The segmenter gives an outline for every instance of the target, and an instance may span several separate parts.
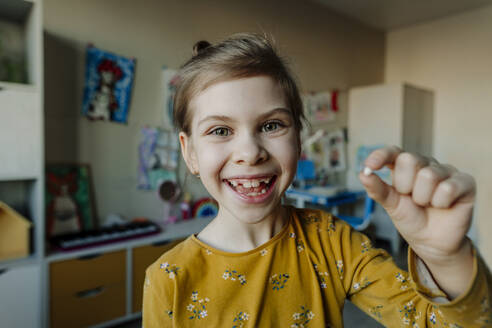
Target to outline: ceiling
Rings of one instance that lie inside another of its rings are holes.
[[[344,16],[357,20],[376,29],[387,31],[427,21],[436,19],[474,9],[488,5],[492,5],[492,0],[313,0]]]

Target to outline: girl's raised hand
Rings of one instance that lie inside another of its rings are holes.
[[[385,184],[376,174],[365,175],[362,171],[359,177],[370,197],[382,205],[392,219],[397,229],[417,254],[424,262],[439,265],[468,252],[470,254],[470,247],[465,236],[471,222],[476,190],[476,184],[473,177],[459,171],[450,165],[440,164],[436,160],[415,154],[404,152],[396,146],[392,146],[379,149],[371,153],[365,161],[366,166],[375,171],[387,166],[392,172],[392,185]]]

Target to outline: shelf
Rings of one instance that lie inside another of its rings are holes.
[[[1,42],[0,55],[0,81],[5,82],[16,82],[27,85],[41,84],[42,47],[41,49],[42,35],[40,28],[41,14],[41,8],[37,3],[23,0],[0,0],[0,38]]]
[[[11,0],[2,0],[0,3],[0,19],[6,20],[19,23],[24,23],[27,19],[31,11],[33,5],[33,1]]]
[[[84,256],[97,253],[103,253],[146,245],[179,239],[188,237],[193,233],[197,233],[212,221],[212,218],[197,218],[194,219],[183,221],[173,224],[168,224],[164,226],[161,226],[162,230],[159,234],[153,235],[148,237],[136,238],[135,239],[112,243],[102,246],[89,247],[81,250],[65,251],[58,251],[50,252],[49,255],[45,258],[48,263],[63,260]]]
[[[29,84],[10,82],[0,81],[0,92],[6,90],[10,90],[28,92],[33,92],[33,93],[38,91],[37,87],[31,84]]]
[[[0,261],[0,272],[4,271],[3,270],[26,265],[34,264],[38,264],[39,260],[36,255],[32,254],[30,256],[22,258],[11,259],[3,260]]]

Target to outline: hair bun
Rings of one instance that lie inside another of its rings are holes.
[[[193,47],[193,57],[196,56],[211,45],[208,41],[202,40],[197,42],[196,42],[194,46]]]

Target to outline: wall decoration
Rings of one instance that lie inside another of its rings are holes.
[[[53,237],[61,234],[78,232],[96,228],[96,222],[94,200],[90,169],[88,165],[78,164],[46,164],[46,219],[47,225],[46,229],[48,237]]]
[[[86,66],[85,83],[82,113],[92,120],[109,120],[120,123],[127,123],[130,100],[135,70],[135,66],[136,62],[134,58],[126,58],[94,47],[89,45],[86,52]]]
[[[162,106],[162,112],[163,126],[167,128],[173,128],[173,113],[174,97],[179,79],[178,71],[174,69],[163,67],[161,76],[162,84],[161,88],[163,101]]]
[[[214,199],[206,197],[196,201],[193,206],[192,214],[194,218],[200,218],[213,217],[217,216],[218,212],[218,205],[217,203]]]
[[[142,138],[138,149],[139,155],[138,184],[138,189],[152,190],[156,190],[162,181],[167,180],[176,182],[177,178],[176,170],[178,166],[179,157],[178,146],[178,139],[176,133],[166,130],[155,128],[145,127],[141,129],[142,134]]]
[[[305,151],[306,157],[314,162],[317,172],[322,170],[327,173],[346,171],[345,138],[343,128],[329,133],[323,131],[321,134],[319,129],[313,136],[312,142],[306,143]]]
[[[303,97],[304,111],[310,123],[317,123],[330,122],[335,120],[338,109],[338,102],[337,100],[338,94],[335,90],[335,92],[320,92],[303,94],[302,99]]]

